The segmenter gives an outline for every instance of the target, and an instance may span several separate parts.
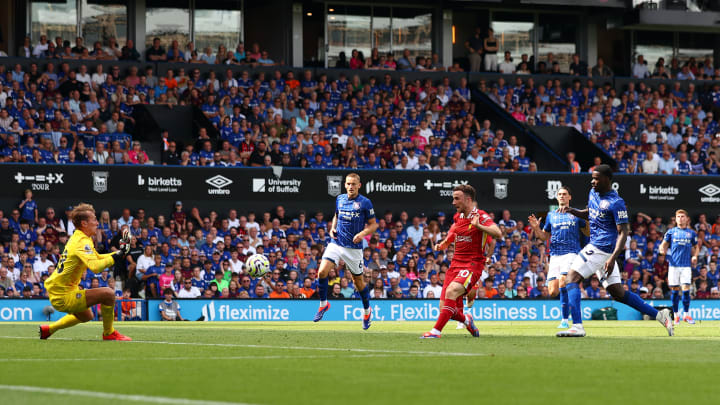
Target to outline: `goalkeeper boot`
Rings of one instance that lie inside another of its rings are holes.
[[[133,340],[131,338],[121,334],[119,332],[115,330],[111,334],[107,335],[103,335],[103,340],[110,341],[129,341]]]
[[[39,333],[40,339],[44,340],[49,338],[50,337],[52,333],[50,331],[49,325],[40,325],[39,328]]]
[[[326,305],[319,308],[318,311],[314,317],[313,322],[317,322],[321,320],[326,312],[330,309],[330,304],[329,301]]]

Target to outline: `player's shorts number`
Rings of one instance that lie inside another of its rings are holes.
[[[458,274],[460,275],[458,276],[465,278],[469,276],[470,275],[470,271],[466,269],[462,270],[460,270]]]

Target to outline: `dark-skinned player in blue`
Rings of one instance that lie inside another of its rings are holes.
[[[579,285],[583,280],[596,274],[614,300],[627,305],[657,320],[667,331],[670,337],[674,335],[673,323],[669,309],[658,310],[646,303],[637,295],[629,291],[623,291],[617,258],[624,249],[630,230],[625,202],[611,186],[613,172],[609,165],[601,164],[593,170],[587,209],[581,210],[569,207],[560,207],[559,212],[570,214],[589,221],[590,227],[590,241],[578,254],[566,278],[566,285],[573,323],[572,328],[557,333],[557,337],[584,337],[586,333],[582,323],[581,294]]]

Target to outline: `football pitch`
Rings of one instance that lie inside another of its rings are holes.
[[[116,329],[133,338],[133,342],[100,342],[101,324],[96,322],[62,330],[45,342],[37,338],[37,323],[0,323],[0,402],[10,404],[119,404],[150,403],[200,405],[225,403],[264,404],[509,404],[718,403],[717,373],[720,356],[720,322],[703,322],[693,326],[681,324],[671,339],[655,321],[595,321],[586,323],[587,338],[555,338],[556,322],[478,322],[481,338],[473,338],[464,330],[455,330],[455,321],[448,324],[442,339],[420,340],[419,336],[433,325],[428,322],[375,322],[369,331],[363,331],[359,322],[210,323],[117,322]]]

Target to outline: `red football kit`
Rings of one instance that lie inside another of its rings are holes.
[[[453,281],[461,283],[468,292],[481,277],[485,261],[485,248],[491,240],[491,236],[471,225],[472,219],[477,215],[481,226],[490,226],[494,224],[493,220],[485,211],[474,208],[467,217],[463,214],[457,212],[454,217],[454,222],[449,231],[447,239],[455,242],[454,255],[449,269],[446,275],[441,295],[442,300],[445,296],[445,289]]]

